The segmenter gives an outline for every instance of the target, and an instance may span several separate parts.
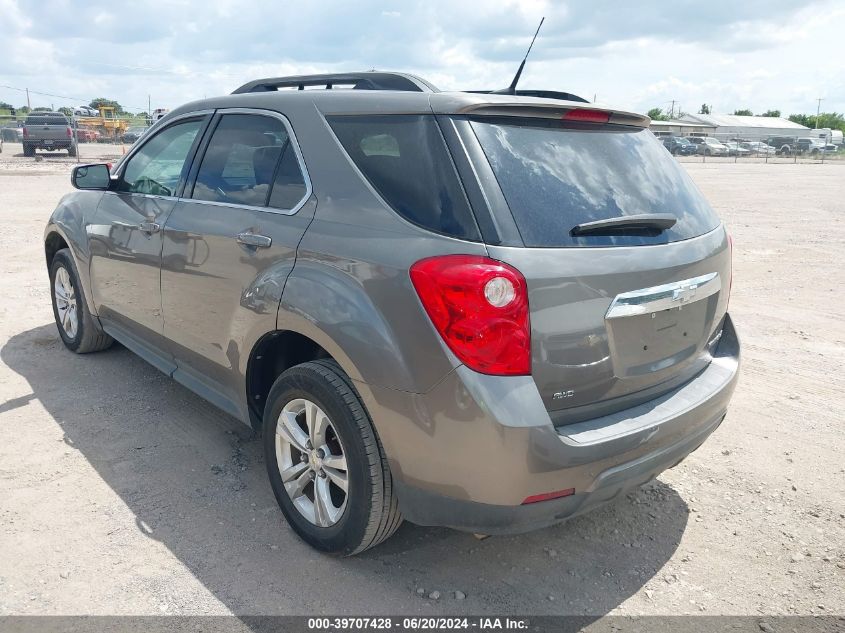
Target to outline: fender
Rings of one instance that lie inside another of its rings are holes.
[[[44,232],[45,249],[52,235],[57,235],[68,245],[74,260],[87,305],[91,314],[97,316],[91,291],[90,274],[91,237],[96,235],[96,225],[92,223],[102,194],[100,191],[74,191],[64,195],[51,215]]]

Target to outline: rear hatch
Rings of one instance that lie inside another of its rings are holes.
[[[524,246],[488,245],[489,255],[519,269],[528,282],[532,340],[532,376],[555,423],[568,423],[627,406],[659,394],[692,377],[709,362],[709,342],[717,335],[727,307],[731,271],[729,245],[721,222],[684,171],[651,133],[622,116],[616,117],[627,124],[565,122],[559,119],[512,116],[467,116],[483,152],[476,167],[492,171]],[[637,216],[629,225],[591,226],[586,223]],[[666,229],[670,215],[675,222]]]

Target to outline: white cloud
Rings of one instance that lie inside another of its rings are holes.
[[[111,97],[134,109],[145,109],[150,94],[154,107],[174,107],[185,101],[228,92],[253,77],[380,68],[413,71],[445,89],[493,89],[507,86],[542,15],[547,18],[523,75],[522,86],[563,90],[641,112],[676,101],[685,111],[695,111],[704,101],[723,113],[746,107],[759,112],[773,107],[786,113],[814,111],[815,97],[824,97],[823,109],[845,111],[845,63],[832,25],[845,21],[845,7],[836,0],[825,0],[799,5],[790,0],[747,0],[742,4],[721,0],[678,0],[670,6],[663,3],[578,2],[465,0],[416,0],[385,6],[383,0],[302,3],[295,12],[282,10],[276,1],[256,0],[248,5],[232,0],[146,0],[143,11],[115,14],[113,3],[100,0],[77,4],[66,0],[43,0],[35,5],[21,0],[0,0],[0,54],[4,60],[3,84],[72,97]],[[22,93],[0,87],[0,100],[23,104]],[[68,105],[61,99],[33,95],[33,105]]]

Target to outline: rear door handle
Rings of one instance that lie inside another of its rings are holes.
[[[139,230],[148,235],[151,235],[160,231],[162,227],[157,223],[153,222],[145,221],[138,226]]]
[[[272,241],[271,237],[250,232],[242,232],[236,235],[236,241],[241,244],[256,248],[266,248],[271,246]]]

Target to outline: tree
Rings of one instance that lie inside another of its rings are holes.
[[[820,113],[818,117],[818,126],[816,115],[798,114],[793,114],[789,116],[789,120],[809,128],[826,128],[843,130],[845,133],[845,115],[833,112],[831,113]]]
[[[753,116],[753,112],[749,109],[740,109],[734,111],[734,115],[739,116]]]
[[[703,103],[698,113],[707,115],[711,114],[711,106],[705,103]]]
[[[781,111],[776,109],[772,109],[774,110],[768,110],[764,113],[762,115],[758,115],[758,116],[769,117],[774,117],[779,118],[781,115]]]
[[[73,115],[73,111],[71,108],[67,107],[59,107],[58,111],[64,114],[70,119]]]
[[[99,109],[104,106],[114,108],[116,114],[122,114],[124,111],[123,107],[116,101],[101,97],[93,99],[89,104],[89,107],[100,110]]]
[[[665,114],[661,108],[651,108],[647,113],[647,116],[653,120],[664,121],[670,118]]]
[[[10,110],[14,109],[14,106],[8,103],[0,101],[0,110]]]

